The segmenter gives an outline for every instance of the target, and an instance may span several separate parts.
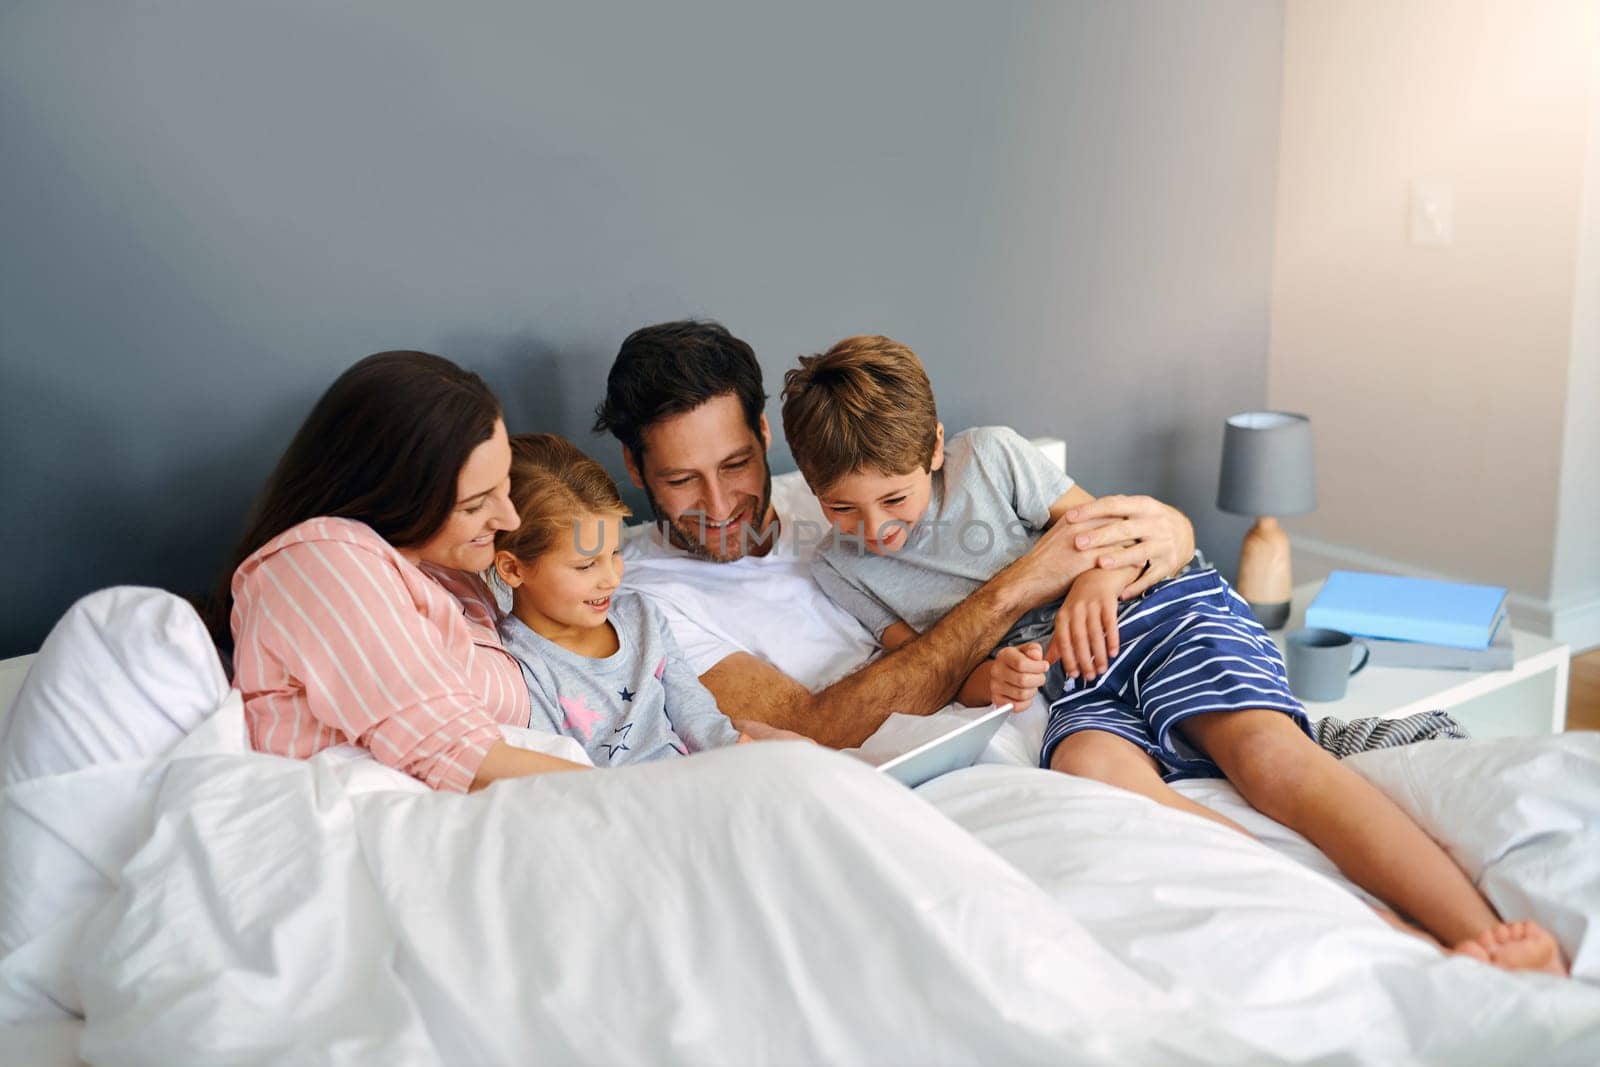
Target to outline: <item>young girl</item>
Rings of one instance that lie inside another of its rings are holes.
[[[533,705],[530,725],[577,739],[597,768],[681,755],[745,740],[682,658],[660,613],[638,594],[618,591],[624,565],[620,550],[623,520],[629,513],[606,471],[564,438],[546,433],[512,437],[511,499],[522,520],[517,528],[496,533],[495,573],[512,590],[513,611],[500,622],[501,640],[521,664]]]

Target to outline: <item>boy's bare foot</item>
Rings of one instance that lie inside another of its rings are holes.
[[[1558,944],[1550,934],[1533,922],[1521,921],[1499,924],[1456,946],[1453,951],[1511,971],[1532,970],[1567,977],[1569,973]]]

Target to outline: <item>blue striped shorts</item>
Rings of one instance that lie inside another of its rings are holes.
[[[1310,725],[1302,708],[1290,692],[1284,662],[1274,644],[1243,601],[1215,570],[1207,567],[1156,584],[1142,597],[1118,606],[1119,651],[1106,672],[1087,685],[1083,679],[1066,679],[1058,666],[1049,674],[1044,691],[1050,705],[1040,766],[1048,767],[1056,745],[1072,734],[1086,730],[1103,730],[1136,744],[1159,762],[1165,781],[1196,777],[1225,777],[1219,767],[1185,739],[1175,727],[1191,716],[1222,711],[1269,709],[1286,713],[1310,736]]]

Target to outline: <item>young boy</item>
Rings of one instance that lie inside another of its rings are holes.
[[[1555,940],[1533,923],[1503,923],[1445,852],[1377,789],[1315,744],[1273,642],[1215,569],[1193,566],[1124,604],[1117,598],[1139,572],[1091,569],[1072,581],[1063,603],[1033,610],[1015,624],[991,659],[974,670],[959,694],[962,703],[1028,703],[1041,688],[1051,706],[1040,765],[1106,782],[1243,831],[1237,824],[1173,791],[1166,782],[1188,776],[1226,776],[1252,806],[1309,838],[1352,880],[1395,907],[1445,946],[1503,967],[1566,973]],[[892,649],[910,640],[1024,551],[1070,508],[1094,499],[1008,428],[977,428],[945,439],[928,378],[913,351],[884,336],[856,336],[802,361],[785,375],[782,414],[786,439],[836,535],[813,564],[817,583]]]

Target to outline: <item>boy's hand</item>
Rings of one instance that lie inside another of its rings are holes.
[[[1093,570],[1079,576],[1072,584],[1057,615],[1055,631],[1049,651],[1049,660],[1059,659],[1067,676],[1092,681],[1107,670],[1110,662],[1120,651],[1116,614],[1120,596],[1133,574],[1125,568],[1116,570]]]
[[[1004,648],[996,654],[990,672],[990,702],[995,705],[1011,703],[1015,712],[1026,708],[1044,682],[1050,666],[1044,655],[1042,647],[1036,642],[1020,646]]]

